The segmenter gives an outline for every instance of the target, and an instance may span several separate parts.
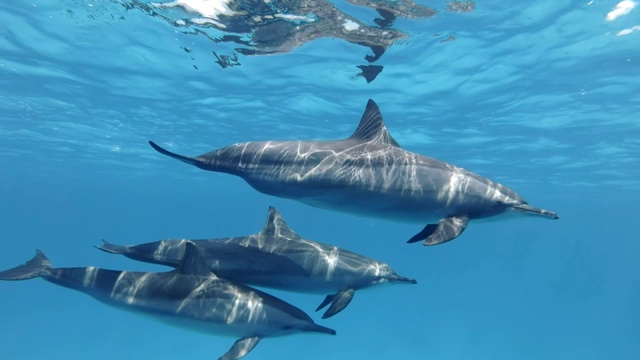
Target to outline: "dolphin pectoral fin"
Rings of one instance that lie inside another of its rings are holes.
[[[321,304],[316,308],[316,312],[322,309],[328,305],[332,302],[335,296],[336,295],[331,294],[329,295],[327,295]]]
[[[186,163],[200,167],[201,163],[202,162],[197,159],[177,154],[169,151],[161,147],[152,141],[149,141],[150,146],[155,150],[164,155],[168,156]]]
[[[123,254],[127,251],[125,246],[116,245],[109,242],[103,239],[102,238],[103,243],[102,246],[94,246],[98,249],[104,251],[108,253],[117,254]]]
[[[258,344],[261,338],[256,336],[254,337],[243,338],[236,341],[229,351],[219,358],[219,360],[236,360],[241,358],[248,354]]]
[[[424,245],[437,245],[454,239],[460,235],[464,231],[468,224],[469,220],[469,216],[453,216],[451,217],[444,218],[439,221],[437,226],[431,234],[427,236],[424,242]]]
[[[425,239],[435,232],[438,227],[438,224],[427,224],[423,230],[422,230],[407,241],[407,243],[413,243],[424,240]]]
[[[347,305],[351,302],[353,298],[355,293],[355,289],[349,288],[341,291],[332,296],[331,304],[327,311],[323,314],[322,319],[326,319],[335,315],[340,312],[347,307]],[[323,307],[327,305],[325,303],[330,296],[328,296],[324,303],[323,301],[324,306],[320,305]]]

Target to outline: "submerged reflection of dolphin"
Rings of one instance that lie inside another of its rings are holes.
[[[91,267],[69,268],[53,268],[42,252],[38,251],[35,257],[22,266],[0,272],[0,280],[24,280],[39,277],[56,284],[83,292],[109,305],[123,309],[149,315],[164,322],[202,332],[240,337],[228,352],[223,355],[219,360],[233,360],[241,358],[251,351],[262,338],[278,336],[302,332],[314,332],[335,334],[334,330],[315,324],[312,319],[301,310],[275,297],[255,289],[218,278],[203,263],[196,246],[186,242],[184,258],[178,268],[173,271],[160,273],[116,271]]]
[[[191,26],[199,28],[211,27],[229,34],[249,34],[248,38],[231,35],[221,37],[216,40],[235,42],[246,47],[235,49],[241,53],[250,55],[279,53],[289,51],[307,42],[324,37],[332,37],[342,39],[352,43],[369,47],[373,50],[377,57],[397,40],[407,37],[404,33],[387,27],[383,28],[370,26],[354,17],[338,9],[330,0],[246,0],[242,1],[232,0],[175,0],[175,1],[151,3],[151,7],[135,3],[139,8],[146,8],[147,12],[156,14],[163,9],[182,9],[189,13],[190,17],[174,21],[176,26]],[[346,0],[353,4],[374,8],[386,19],[395,19],[395,17],[426,18],[435,15],[435,10],[415,3],[411,0]]]
[[[429,224],[420,232],[411,238],[409,242],[425,240],[424,245],[435,245],[454,239],[464,231],[470,219],[486,218],[509,212],[536,215],[551,219],[559,219],[556,213],[531,206],[517,193],[502,185],[451,164],[404,150],[389,134],[377,105],[370,99],[358,127],[351,137],[342,140],[322,141],[270,141],[238,143],[195,157],[187,157],[173,153],[150,141],[151,146],[161,153],[205,170],[232,174],[241,177],[257,190],[263,193],[296,200],[313,206],[360,215],[410,222],[423,223],[436,220],[438,224]]]
[[[352,299],[355,291],[378,284],[395,282],[416,284],[415,280],[398,275],[386,264],[337,247],[314,242],[303,238],[290,228],[275,208],[270,207],[267,221],[262,231],[251,236],[203,240],[189,240],[171,239],[137,245],[120,246],[105,242],[99,249],[112,253],[122,254],[132,259],[172,266],[179,265],[184,255],[186,244],[196,244],[206,265],[219,277],[246,284],[276,288],[284,290],[314,293],[330,293],[317,310],[331,304],[328,310],[324,313],[323,318],[327,318],[336,314],[345,308]]]
[[[392,27],[395,18],[428,18],[437,14],[434,9],[416,3],[412,0],[345,0],[352,4],[375,9],[380,17],[372,20],[377,26],[353,16],[335,6],[333,2],[328,0],[181,0],[148,2],[137,0],[118,1],[127,10],[137,9],[150,16],[164,20],[185,34],[203,36],[216,43],[231,43],[234,49],[222,46],[212,52],[216,59],[215,62],[224,69],[241,65],[238,55],[265,55],[289,52],[309,42],[322,38],[336,38],[371,49],[373,54],[364,56],[369,63],[377,61],[387,49],[399,40],[407,38],[407,34]],[[358,65],[362,71],[358,74],[371,83],[380,72],[383,66]],[[338,51],[330,48],[324,51],[334,52]],[[190,53],[191,49],[183,47],[186,52]]]

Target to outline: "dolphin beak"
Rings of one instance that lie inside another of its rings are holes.
[[[551,219],[559,219],[559,216],[555,212],[531,206],[525,203],[522,204],[512,205],[511,208],[518,212],[529,214],[536,215]]]
[[[394,282],[401,282],[413,284],[417,284],[417,280],[405,277],[395,274],[391,277],[390,276],[390,280]]]
[[[314,324],[311,324],[306,328],[304,330],[309,332],[313,332],[324,333],[332,335],[336,335],[336,331],[332,329],[313,323]]]

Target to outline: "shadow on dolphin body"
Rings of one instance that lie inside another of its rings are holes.
[[[356,290],[386,283],[404,283],[415,284],[416,280],[398,275],[389,265],[331,245],[319,243],[303,238],[288,226],[280,214],[274,207],[270,207],[266,224],[260,232],[249,236],[203,240],[170,239],[136,245],[120,246],[106,242],[98,248],[109,253],[121,254],[132,259],[175,267],[180,264],[185,253],[185,244],[194,244],[199,250],[204,263],[219,277],[246,284],[307,293],[329,293],[316,311],[329,306],[322,318],[328,318],[342,311],[352,300]]]
[[[209,171],[228,173],[242,178],[255,189],[266,194],[296,200],[312,206],[359,215],[401,221],[427,224],[424,229],[409,239],[410,243],[424,240],[424,245],[437,245],[458,237],[472,219],[487,218],[510,212],[535,215],[551,219],[560,218],[554,212],[530,206],[520,195],[505,186],[454,165],[402,149],[388,132],[377,104],[370,99],[358,127],[351,137],[340,140],[314,141],[267,141],[238,143],[194,157],[188,157],[171,152],[150,141],[150,145],[160,153]]]
[[[303,311],[275,297],[258,290],[220,278],[213,274],[203,262],[197,247],[186,242],[183,260],[175,270],[162,273],[117,271],[92,267],[54,268],[42,252],[37,251],[36,256],[25,264],[5,271],[0,272],[0,280],[26,280],[39,277],[55,284],[83,292],[106,304],[126,310],[148,315],[160,321],[199,332],[240,337],[229,350],[218,360],[231,360],[240,359],[252,350],[262,338],[279,336],[303,332],[314,332],[336,335],[334,330],[318,325]]]

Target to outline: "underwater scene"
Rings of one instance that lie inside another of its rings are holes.
[[[640,2],[628,0],[535,1],[359,0],[35,0],[0,2],[0,232],[0,359],[251,359],[640,359],[640,233],[636,218],[640,190]]]

